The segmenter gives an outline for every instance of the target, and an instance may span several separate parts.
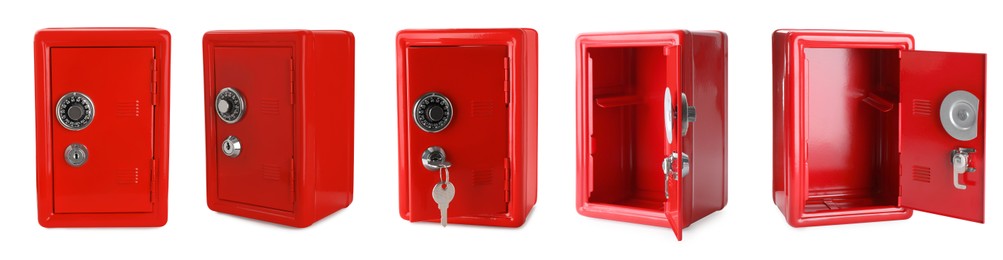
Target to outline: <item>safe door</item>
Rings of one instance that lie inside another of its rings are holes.
[[[440,210],[432,195],[433,189],[440,185],[444,190],[447,180],[455,189],[455,194],[448,207],[448,222],[464,223],[464,218],[482,218],[503,217],[507,212],[510,195],[509,179],[509,122],[507,93],[509,89],[508,48],[503,45],[475,45],[471,46],[441,46],[429,47],[411,46],[406,48],[406,99],[412,107],[408,112],[406,133],[408,137],[406,166],[409,173],[408,187],[411,221],[437,221],[440,217]]]
[[[901,206],[914,209],[982,223],[984,219],[985,165],[985,100],[986,54],[953,53],[920,51],[900,51],[900,58],[900,147],[900,164]]]
[[[217,189],[218,197],[223,200],[285,211],[293,211],[295,200],[294,192],[293,159],[292,47],[214,47],[215,108],[216,112],[215,126]]]
[[[61,47],[50,49],[51,89],[50,101],[53,106],[52,126],[52,152],[53,210],[54,214],[75,213],[141,213],[153,211],[153,205],[154,125],[154,106],[153,102],[155,57],[153,47]]]

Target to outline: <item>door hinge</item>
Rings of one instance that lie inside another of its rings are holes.
[[[156,66],[157,62],[156,58],[154,57],[151,63],[151,99],[152,97],[151,104],[154,106],[158,105],[157,104],[158,93],[157,92],[157,75],[158,71]]]
[[[289,183],[290,201],[291,203],[295,203],[296,199],[295,192],[295,162],[294,158],[290,158],[290,168]]]
[[[295,102],[294,87],[295,78],[294,61],[292,57],[290,57],[289,62],[289,90],[290,104],[294,104]]]
[[[504,65],[503,66],[504,78],[503,82],[504,88],[503,86],[504,92],[504,101],[506,106],[508,106],[511,100],[511,86],[510,88],[511,82],[510,64],[510,60],[507,56],[503,60]]]
[[[511,179],[512,175],[511,174],[510,160],[507,156],[504,160],[504,179],[505,201],[507,205],[511,200],[511,184],[512,180]]]
[[[151,203],[155,202],[154,193],[155,188],[156,190],[157,176],[157,167],[156,159],[152,157],[151,162],[151,176],[149,194],[149,198]]]

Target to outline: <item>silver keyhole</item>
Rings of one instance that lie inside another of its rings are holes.
[[[67,147],[64,153],[64,158],[67,163],[71,166],[75,167],[79,167],[83,165],[87,161],[88,157],[88,151],[85,145],[75,143],[68,146]]]
[[[236,158],[240,153],[242,148],[239,139],[234,136],[229,136],[222,142],[222,152],[227,156],[232,158]]]
[[[421,157],[423,166],[430,171],[437,171],[443,167],[450,167],[451,165],[446,159],[446,154],[443,148],[437,146],[433,146],[426,149],[423,153]]]

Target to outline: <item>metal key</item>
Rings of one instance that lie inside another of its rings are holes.
[[[441,224],[444,228],[447,223],[447,213],[449,204],[455,195],[455,188],[452,183],[447,180],[447,181],[437,183],[433,188],[432,193],[433,200],[437,203],[440,210],[441,218]]]

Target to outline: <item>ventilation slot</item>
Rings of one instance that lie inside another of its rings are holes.
[[[930,183],[931,179],[931,170],[929,167],[917,166],[913,166],[912,171],[913,169],[912,179],[919,182]]]
[[[913,115],[922,116],[930,116],[932,113],[932,104],[930,100],[914,99],[912,105]]]

